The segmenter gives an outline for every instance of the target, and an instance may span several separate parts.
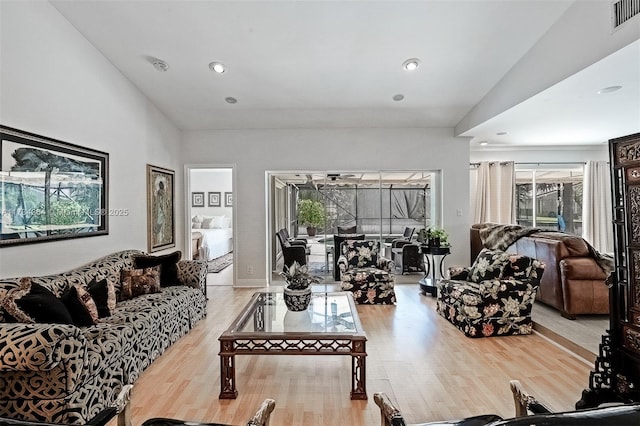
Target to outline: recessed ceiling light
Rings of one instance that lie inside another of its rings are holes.
[[[479,145],[484,146],[488,145],[488,142],[486,141],[481,141],[480,140]]]
[[[237,99],[233,97],[227,97],[226,96],[225,101],[230,104],[234,104],[237,103]]]
[[[404,70],[410,71],[414,70],[418,68],[420,63],[420,60],[416,58],[411,58],[403,62],[402,66]]]
[[[397,95],[394,95],[392,99],[395,101],[402,101],[404,99],[404,95],[400,94],[395,94]]]
[[[157,71],[162,72],[166,72],[170,66],[165,62],[161,60],[157,59],[152,61],[152,64]]]
[[[623,87],[621,86],[610,86],[605,88],[604,88],[597,91],[597,94],[605,94],[614,92],[619,90]]]
[[[507,132],[501,131],[503,132],[499,132],[495,134],[501,136],[503,135],[507,135]]]
[[[209,64],[209,68],[213,71],[220,74],[225,72],[226,70],[226,66],[225,68],[224,64],[217,62],[212,62]]]

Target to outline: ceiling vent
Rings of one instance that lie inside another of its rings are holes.
[[[613,30],[617,29],[623,24],[627,21],[640,13],[640,0],[620,0],[612,3],[612,20]]]

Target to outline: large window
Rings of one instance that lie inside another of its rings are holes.
[[[321,173],[315,172],[287,172],[269,173],[272,178],[272,191],[284,191],[282,184],[287,188],[289,209],[277,208],[278,198],[272,194],[271,200],[272,228],[270,234],[274,235],[279,228],[289,224],[288,234],[306,238],[309,251],[307,258],[310,270],[317,275],[333,276],[335,248],[333,236],[338,233],[338,227],[347,228],[354,227],[356,233],[365,234],[367,239],[379,240],[383,255],[390,257],[391,241],[402,235],[406,227],[415,228],[416,234],[420,229],[435,226],[441,226],[441,180],[439,171],[414,171],[392,172],[359,172]],[[307,199],[320,202],[324,210],[324,223],[316,227],[316,235],[308,234],[307,224],[298,220],[296,208],[298,201]],[[277,271],[283,269],[280,248],[274,237],[272,255],[272,280],[278,280]]]
[[[582,235],[583,166],[574,164],[561,165],[555,164],[542,164],[534,166],[523,164],[516,164],[516,215],[517,223],[524,226],[532,226],[552,230],[557,230],[577,235]]]

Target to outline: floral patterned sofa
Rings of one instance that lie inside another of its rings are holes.
[[[361,304],[394,304],[396,300],[394,285],[394,276],[392,272],[395,267],[394,262],[379,255],[379,242],[370,240],[346,240],[340,245],[341,255],[337,262],[341,275],[341,290],[353,292],[355,302]]]
[[[102,410],[114,404],[119,393],[125,385],[134,383],[141,373],[172,344],[189,331],[206,313],[206,300],[202,290],[206,282],[206,263],[201,261],[178,261],[179,254],[173,264],[179,281],[165,287],[164,282],[158,292],[145,294],[115,303],[109,316],[98,319],[95,324],[86,327],[69,324],[9,322],[8,311],[0,311],[0,416],[24,420],[33,420],[64,424],[82,424]],[[133,270],[136,256],[144,255],[142,251],[130,250],[108,255],[82,267],[57,275],[30,278],[30,286],[35,288],[34,283],[46,288],[58,298],[68,289],[86,286],[93,280],[99,279],[117,292],[123,292],[122,273]],[[0,279],[0,300],[4,301],[12,289],[19,288],[24,278]]]
[[[449,267],[450,279],[443,280],[438,284],[437,311],[445,318],[457,327],[468,337],[485,337],[503,335],[530,334],[532,330],[531,310],[545,265],[536,259],[495,250],[483,249],[471,267]]]

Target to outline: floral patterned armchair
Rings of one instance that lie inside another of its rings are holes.
[[[457,327],[468,337],[485,337],[501,335],[530,334],[532,330],[531,310],[545,265],[534,258],[493,250],[483,249],[471,267],[455,267],[449,269],[450,279],[442,280],[438,285],[437,312]]]
[[[394,288],[394,276],[392,272],[395,267],[394,262],[379,255],[379,242],[371,240],[345,240],[340,246],[341,255],[337,262],[340,271],[341,287],[343,291],[353,291],[355,302],[361,304],[394,304],[396,300]]]

